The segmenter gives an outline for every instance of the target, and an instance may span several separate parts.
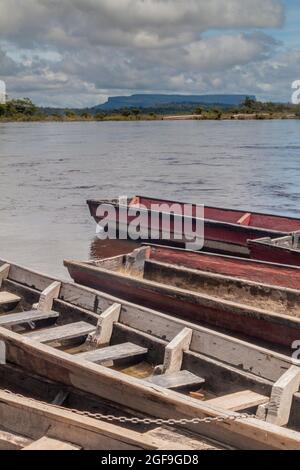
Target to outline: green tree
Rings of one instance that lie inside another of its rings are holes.
[[[86,112],[82,112],[81,115],[81,117],[84,119],[90,119],[92,117],[90,113],[85,111]]]
[[[200,115],[202,115],[204,110],[202,107],[197,107],[195,110],[195,114]]]
[[[244,102],[244,105],[246,108],[253,109],[255,108],[257,103],[256,100],[253,99],[248,96],[247,96]]]
[[[124,109],[121,111],[121,115],[128,118],[129,117],[131,113],[129,109]]]
[[[11,101],[7,103],[8,111],[13,113],[11,114],[21,114],[25,116],[32,116],[36,114],[38,110],[38,109],[32,102],[29,98],[22,98],[24,99],[19,99],[11,100]]]
[[[65,110],[65,114],[67,118],[72,119],[76,118],[77,117],[77,113],[76,112],[71,110],[67,110],[66,112]]]
[[[133,108],[131,111],[133,115],[134,115],[137,120],[140,114],[140,109],[136,108]]]

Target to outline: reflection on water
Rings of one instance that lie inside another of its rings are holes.
[[[112,256],[126,250],[131,251],[131,245],[126,242],[116,243],[94,243],[96,227],[86,205],[86,200],[92,198],[108,198],[123,195],[143,194],[157,197],[212,205],[286,214],[294,216],[299,215],[300,192],[299,186],[300,178],[299,152],[300,148],[300,120],[282,121],[246,121],[224,122],[206,121],[91,123],[9,123],[0,125],[0,257],[58,276],[68,277],[62,263],[63,259],[86,259],[94,257]]]
[[[108,258],[120,255],[129,253],[140,246],[140,243],[128,240],[101,240],[96,238],[91,242],[90,253],[90,259],[96,260],[99,259]]]

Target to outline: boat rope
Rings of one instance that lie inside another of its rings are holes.
[[[243,419],[258,419],[257,416],[245,413],[237,413],[233,415],[226,416],[222,415],[213,417],[197,418],[168,419],[156,418],[148,418],[128,417],[122,416],[106,415],[99,413],[94,413],[87,411],[81,411],[76,409],[64,407],[60,405],[49,403],[30,397],[23,396],[22,394],[16,393],[9,390],[3,390],[5,393],[24,399],[65,411],[68,411],[77,415],[91,418],[102,421],[104,420],[110,422],[117,422],[123,424],[130,423],[128,424],[159,425],[169,425],[206,424],[231,422]]]

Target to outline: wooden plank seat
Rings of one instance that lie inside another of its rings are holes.
[[[165,388],[172,390],[194,389],[198,388],[205,383],[205,379],[201,377],[197,376],[190,372],[186,370],[183,370],[172,373],[152,376],[146,379],[146,381],[152,384]]]
[[[234,411],[240,411],[245,410],[261,405],[265,404],[269,402],[269,397],[265,396],[250,390],[246,390],[238,392],[219,397],[205,401],[205,403],[213,405],[221,408],[225,410]]]
[[[0,327],[8,327],[30,323],[49,319],[53,318],[54,319],[59,317],[59,313],[52,311],[48,312],[44,312],[37,310],[28,311],[16,313],[12,313],[5,315],[0,316]]]
[[[22,299],[18,296],[12,293],[4,291],[1,291],[0,294],[0,309],[3,310],[7,310],[15,308],[21,300]]]
[[[62,441],[57,439],[50,438],[50,437],[45,436],[39,439],[40,440],[35,441],[22,449],[22,450],[27,451],[47,450],[52,451],[68,451],[80,450],[80,447],[77,446],[71,443]]]
[[[61,326],[55,327],[33,332],[28,333],[23,336],[25,336],[41,343],[47,344],[47,343],[63,341],[87,336],[91,333],[95,331],[96,327],[93,325],[86,322],[81,321],[79,322],[73,323]]]
[[[147,349],[132,343],[128,342],[93,350],[87,352],[76,354],[76,358],[78,358],[98,364],[112,363],[116,361],[125,360],[140,360],[144,359],[148,352]]]
[[[32,440],[26,437],[4,429],[0,428],[0,450],[20,450],[24,447],[30,445],[32,442]]]

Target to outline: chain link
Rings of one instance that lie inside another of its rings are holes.
[[[222,416],[199,418],[165,419],[159,418],[143,418],[107,415],[74,409],[65,408],[59,405],[51,404],[52,407],[62,410],[66,410],[77,415],[92,418],[98,420],[104,420],[110,422],[118,422],[122,424],[130,423],[128,424],[160,425],[171,425],[204,424],[221,423],[230,422],[242,419],[258,419],[256,415],[251,415],[245,413],[227,416]],[[28,400],[49,406],[49,403],[35,399],[30,397],[26,397],[21,394],[14,393],[9,390],[4,390],[5,393],[16,396],[20,398]]]

